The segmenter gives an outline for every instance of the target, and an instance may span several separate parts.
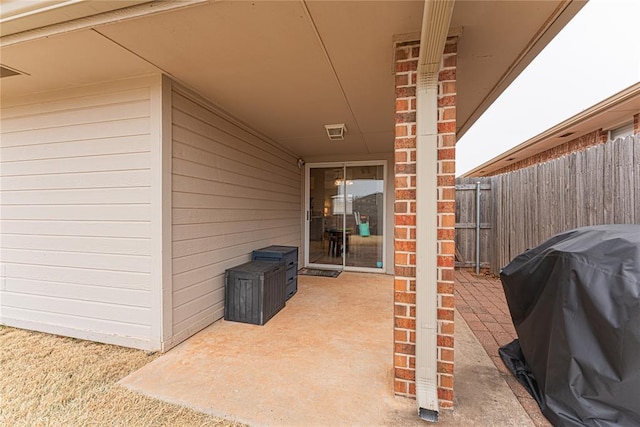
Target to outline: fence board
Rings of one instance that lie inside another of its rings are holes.
[[[616,172],[616,188],[620,189],[617,193],[618,207],[616,211],[616,223],[632,223],[634,219],[634,213],[635,197],[633,184],[634,182],[633,157],[633,141],[631,137],[627,137],[617,145],[616,163],[618,168]]]
[[[604,174],[603,185],[604,207],[604,223],[612,223],[614,219],[614,213],[613,211],[614,207],[613,178],[614,174],[613,171],[615,167],[615,152],[612,144],[606,144],[604,147]]]
[[[493,234],[492,245],[490,249],[492,256],[490,261],[491,265],[491,271],[498,271],[502,267],[498,264],[502,254],[501,251],[503,247],[502,242],[502,237],[503,233],[501,227],[496,227],[492,229]],[[494,180],[492,178],[491,202],[494,209],[494,224],[502,224],[502,210],[499,208],[501,200],[500,198],[502,193],[501,188],[501,183],[500,179]]]
[[[633,147],[633,187],[635,190],[634,207],[633,211],[634,217],[632,222],[636,224],[640,223],[640,194],[638,194],[638,190],[640,187],[640,137],[636,136],[635,142],[632,138],[630,143]]]
[[[586,210],[585,206],[588,206],[584,191],[586,178],[584,168],[585,151],[576,153],[575,170],[575,195],[577,203],[575,207],[576,217],[576,227],[583,227],[586,223]]]
[[[492,273],[497,273],[514,257],[528,248],[534,247],[558,232],[582,226],[609,223],[640,223],[640,134],[603,144],[528,168],[488,178],[482,178],[481,260],[484,265],[490,265]],[[475,183],[479,178],[465,178],[457,180],[457,223],[456,242],[467,263],[475,261]]]
[[[564,194],[563,200],[565,208],[565,228],[572,229],[577,227],[576,214],[576,205],[575,201],[577,197],[576,190],[576,160],[577,154],[575,155],[565,157],[565,171]]]

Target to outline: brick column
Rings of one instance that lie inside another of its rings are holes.
[[[406,42],[396,45],[395,187],[394,244],[395,289],[394,304],[394,389],[396,394],[411,397],[415,397],[415,347],[416,207],[416,89],[419,42]],[[439,81],[438,122],[438,322],[438,392],[441,408],[453,407],[453,283],[455,223],[455,111],[456,92],[455,81],[457,39],[452,38],[447,41]]]
[[[415,396],[415,318],[416,208],[416,85],[419,50],[419,42],[397,44],[396,49],[396,79],[395,157],[394,252],[395,286],[394,303],[394,373],[395,377],[394,388],[396,394],[406,396]]]
[[[454,277],[455,255],[455,155],[456,133],[456,72],[457,38],[449,38],[445,46],[443,61],[439,75],[438,92],[438,194],[438,296],[438,395],[441,408],[453,408],[454,326]]]
[[[640,113],[634,115],[634,132],[633,130],[634,135],[640,134]]]

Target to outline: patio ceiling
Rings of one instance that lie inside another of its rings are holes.
[[[393,39],[420,32],[423,1],[280,1],[217,1],[124,19],[124,12],[114,17],[114,22],[80,23],[71,31],[45,37],[19,33],[2,37],[1,64],[28,74],[1,79],[0,90],[3,102],[33,93],[163,71],[197,92],[240,120],[304,158],[327,154],[360,155],[391,152],[393,148],[394,116]],[[452,28],[461,29],[458,63],[458,133],[462,134],[544,46],[575,14],[584,3],[580,1],[555,0],[551,1],[456,1]],[[345,123],[348,130],[344,141],[328,141],[323,124]],[[17,28],[27,31],[31,22],[26,17]],[[92,14],[88,12],[67,13],[75,18]],[[110,2],[102,2],[106,11]]]

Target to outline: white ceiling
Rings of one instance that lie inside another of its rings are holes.
[[[207,98],[232,115],[302,156],[339,155],[360,155],[393,151],[394,114],[393,42],[396,35],[420,32],[423,1],[254,1],[223,1],[204,4],[91,27],[81,30],[4,46],[0,51],[2,64],[29,74],[0,80],[2,102],[31,93],[163,71]],[[458,128],[466,129],[511,80],[541,47],[533,43],[542,36],[542,45],[581,7],[561,0],[504,2],[459,1],[455,5],[452,27],[463,27],[458,60]],[[344,142],[328,141],[323,124],[345,123],[348,130]],[[559,7],[568,5],[564,15],[558,20]]]

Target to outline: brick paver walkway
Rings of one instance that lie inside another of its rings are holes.
[[[463,270],[456,270],[455,275],[456,286],[455,291],[455,304],[457,309],[493,361],[497,368],[535,424],[539,426],[547,426],[551,425],[541,413],[536,402],[506,368],[499,356],[498,349],[517,337],[510,315],[500,279],[482,275],[477,276],[471,272]]]

